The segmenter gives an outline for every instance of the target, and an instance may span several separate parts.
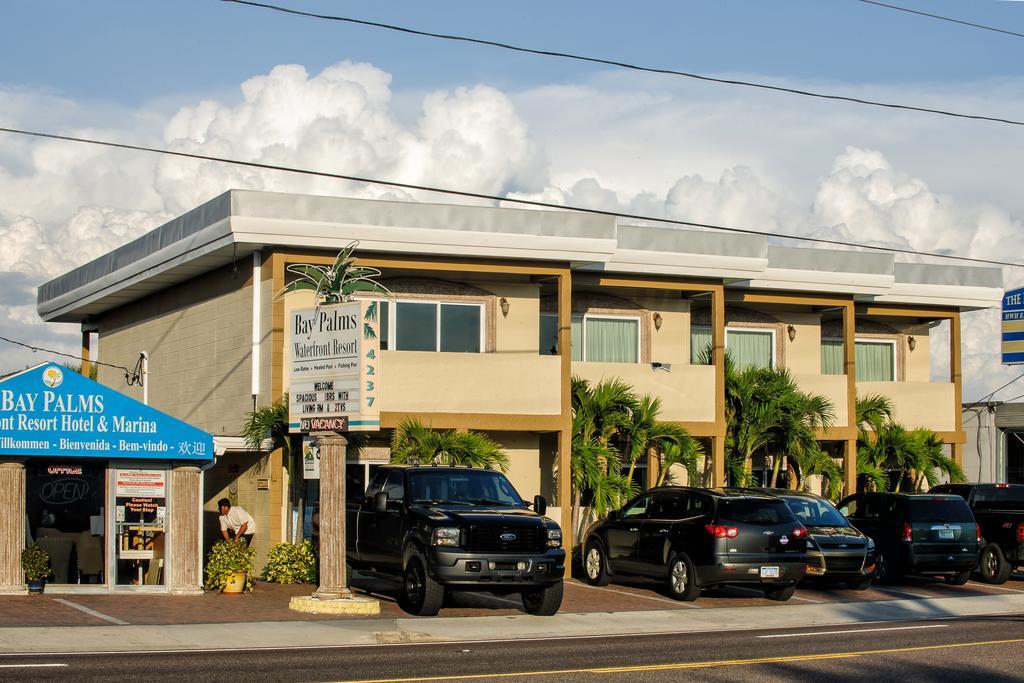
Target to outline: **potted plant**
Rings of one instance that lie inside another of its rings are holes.
[[[263,579],[269,582],[285,584],[315,583],[317,575],[316,559],[314,553],[312,544],[308,539],[299,544],[279,543],[270,548],[268,559],[263,571]]]
[[[39,594],[43,593],[46,580],[51,573],[49,554],[35,543],[23,549],[21,558],[23,570],[30,593]]]
[[[255,549],[249,547],[245,541],[241,540],[220,541],[213,546],[207,559],[205,589],[210,590],[218,590],[223,593],[232,593],[236,594],[252,591],[253,585],[251,577]]]

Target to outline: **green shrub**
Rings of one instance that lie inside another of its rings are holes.
[[[266,581],[284,584],[316,583],[316,560],[311,542],[307,540],[300,544],[280,543],[275,545],[270,549],[267,563],[263,571],[263,577]]]
[[[51,573],[50,560],[48,553],[36,544],[33,544],[23,549],[21,559],[24,574],[27,581],[32,582],[40,581],[49,577]]]
[[[220,541],[213,546],[207,558],[205,589],[222,591],[233,573],[243,571],[248,573],[244,591],[249,592],[253,590],[252,573],[253,560],[255,556],[255,549],[248,547],[244,539],[228,541]]]

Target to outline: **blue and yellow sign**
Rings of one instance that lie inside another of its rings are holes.
[[[1024,287],[1004,293],[1002,303],[1002,364],[1024,364]]]
[[[38,457],[210,461],[214,456],[212,436],[207,433],[55,363],[45,363],[0,380],[0,453],[5,455]]]

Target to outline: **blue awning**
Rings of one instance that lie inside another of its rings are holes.
[[[27,457],[208,461],[214,458],[213,437],[207,433],[55,363],[48,362],[0,380],[0,454]]]

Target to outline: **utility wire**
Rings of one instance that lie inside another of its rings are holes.
[[[874,0],[857,0],[860,2],[899,11],[963,25],[1017,37],[1024,38],[1024,33],[1017,32],[967,21],[912,9]]]
[[[965,411],[970,410],[981,403],[986,401],[1003,389],[1009,386],[1024,377],[1024,373],[1022,373],[1001,386],[965,408],[962,410]]]
[[[881,246],[806,236],[784,234],[758,230],[637,214],[604,210],[580,206],[506,197],[495,195],[394,181],[270,164],[101,140],[4,127],[0,127],[0,132],[95,145],[254,168],[342,180],[498,202],[581,213],[699,228],[718,231],[873,250],[888,253],[896,253],[1007,267],[1024,267],[1024,263],[994,260],[915,250],[905,248]]]
[[[0,341],[2,341],[29,349],[35,352],[43,352],[75,360],[84,363],[89,363],[114,369],[121,370],[125,373],[125,379],[129,386],[133,386],[136,383],[140,382],[140,364],[137,364],[135,370],[130,370],[126,367],[107,363],[96,360],[92,360],[79,356],[41,347],[37,347],[20,341],[0,336]]]
[[[714,83],[748,87],[809,97],[886,108],[927,113],[951,117],[1001,123],[1024,127],[1024,121],[992,116],[961,113],[944,110],[831,94],[827,94],[763,83],[722,78],[665,68],[649,67],[613,60],[564,52],[531,48],[490,40],[451,34],[437,33],[390,24],[341,16],[314,13],[250,0],[220,0],[225,2],[261,8],[293,15],[372,27],[424,37],[489,46],[523,53],[567,59],[611,66],[637,71],[677,76]]]

